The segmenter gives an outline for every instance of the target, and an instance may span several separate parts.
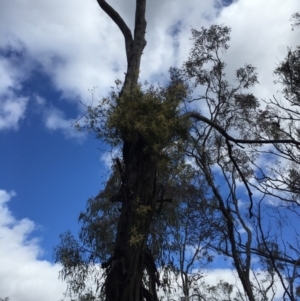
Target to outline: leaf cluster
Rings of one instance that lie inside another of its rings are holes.
[[[112,145],[119,145],[125,140],[134,143],[142,140],[144,145],[144,150],[158,154],[164,148],[173,141],[187,137],[188,129],[190,125],[187,119],[179,117],[182,112],[182,104],[188,93],[188,89],[180,79],[180,78],[173,73],[170,84],[166,87],[143,86],[140,84],[133,89],[130,94],[121,93],[118,87],[121,81],[116,81],[117,89],[113,89],[109,97],[103,99],[95,108],[89,107],[85,116],[85,121],[83,126],[78,123],[76,125],[79,130],[87,129],[95,132],[99,138],[103,139]]]

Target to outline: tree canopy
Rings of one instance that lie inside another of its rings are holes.
[[[181,68],[169,68],[169,82],[161,87],[139,83],[139,69],[142,52],[145,46],[146,18],[146,0],[136,0],[135,30],[133,34],[119,14],[105,0],[98,0],[99,7],[116,23],[124,36],[127,61],[127,70],[124,81],[117,80],[110,94],[95,107],[88,107],[84,123],[77,123],[78,130],[91,130],[100,139],[119,150],[114,158],[109,179],[97,196],[88,200],[86,210],[80,213],[81,229],[78,240],[68,232],[61,236],[61,244],[55,248],[55,259],[64,266],[60,276],[68,282],[71,293],[79,295],[80,300],[92,300],[100,297],[106,300],[139,301],[156,301],[164,291],[166,299],[175,280],[185,298],[196,297],[202,300],[275,300],[279,297],[285,300],[297,300],[300,296],[299,252],[300,241],[296,223],[299,218],[300,134],[299,126],[300,84],[299,78],[300,46],[295,50],[290,49],[284,61],[275,69],[276,83],[282,90],[282,101],[270,95],[270,100],[260,100],[250,91],[258,82],[255,66],[248,64],[236,70],[234,82],[229,82],[226,75],[226,51],[229,47],[230,29],[223,25],[213,25],[208,28],[192,29],[193,48]],[[205,283],[205,269],[220,255],[231,261],[240,286],[221,281],[215,285]],[[299,13],[294,15],[295,25],[299,24]]]

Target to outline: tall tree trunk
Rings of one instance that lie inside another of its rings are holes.
[[[145,253],[146,243],[152,218],[154,213],[156,202],[156,169],[157,163],[155,158],[152,154],[145,151],[145,143],[143,137],[139,136],[134,142],[130,141],[124,134],[123,141],[123,157],[124,167],[122,197],[122,207],[118,227],[113,257],[107,271],[107,276],[105,285],[106,301],[138,301],[146,299],[156,300],[157,298],[152,288],[152,296],[143,288],[142,279],[146,263]],[[127,71],[122,91],[120,97],[128,95],[137,87],[141,58],[143,50],[146,45],[145,35],[146,25],[145,15],[146,7],[146,0],[136,0],[135,28],[133,39],[130,30],[118,13],[104,0],[96,0],[101,8],[107,13],[120,29],[125,39],[125,44],[127,59]],[[123,105],[121,101],[119,105]]]
[[[137,143],[137,145],[132,144],[125,147],[124,162],[125,160],[125,171],[123,187],[123,199],[113,259],[106,280],[106,300],[110,301],[114,300],[131,301],[143,300],[143,295],[145,298],[145,290],[142,286],[142,280],[143,272],[145,268],[144,258],[145,250],[145,242],[147,238],[151,221],[155,208],[156,198],[155,200],[156,163],[150,156],[144,153],[143,148],[143,143]]]

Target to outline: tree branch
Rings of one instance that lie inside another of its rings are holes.
[[[239,167],[237,163],[233,157],[232,152],[232,147],[228,141],[227,139],[226,142],[228,149],[228,153],[231,160],[238,172],[247,190],[249,196],[250,202],[249,213],[250,219],[253,215],[252,214],[253,201],[252,197],[252,193],[249,186],[247,181]]]
[[[245,139],[237,139],[229,135],[221,126],[217,124],[213,121],[200,114],[197,112],[189,112],[182,115],[182,117],[193,118],[199,121],[202,121],[208,124],[218,131],[228,140],[233,142],[237,144],[263,144],[284,143],[289,143],[300,146],[300,142],[295,140],[285,139],[281,140],[273,139],[265,140],[255,139],[251,140]]]
[[[130,51],[131,45],[133,41],[133,39],[131,31],[122,18],[105,0],[97,0],[97,1],[99,5],[102,9],[115,23],[118,26],[122,33],[125,39],[125,46],[126,50],[127,62],[129,61]]]
[[[128,56],[128,66],[123,88],[122,92],[126,93],[131,91],[136,85],[138,81],[140,68],[140,64],[141,58],[144,48],[146,45],[145,35],[147,23],[145,18],[146,6],[146,0],[136,0],[135,26],[134,35],[134,40],[130,49],[130,52]]]

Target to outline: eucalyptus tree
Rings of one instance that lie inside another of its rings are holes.
[[[283,290],[282,297],[297,301],[299,294],[299,236],[297,221],[300,213],[299,200],[299,86],[299,68],[300,56],[299,47],[295,50],[290,49],[286,58],[276,69],[277,83],[281,84],[284,101],[279,101],[274,96],[271,100],[262,102],[250,93],[241,93],[242,89],[250,87],[258,82],[254,67],[248,65],[236,71],[236,86],[231,86],[226,79],[224,70],[226,65],[221,56],[228,49],[229,29],[225,27],[212,26],[209,30],[193,31],[194,46],[183,68],[185,75],[197,86],[202,86],[204,93],[193,99],[205,104],[208,109],[209,119],[194,112],[185,113],[203,123],[195,123],[192,129],[191,142],[186,150],[188,156],[194,159],[196,165],[202,172],[215,200],[208,202],[207,206],[214,208],[214,212],[207,220],[216,236],[210,247],[233,261],[236,272],[245,292],[238,295],[240,300],[273,300],[276,295],[276,285]],[[234,133],[237,138],[233,138],[229,133]],[[254,264],[259,261],[259,265]]]
[[[258,82],[254,67],[247,65],[236,71],[236,85],[231,85],[225,78],[225,64],[221,57],[228,47],[230,29],[225,26],[213,25],[208,29],[192,30],[194,44],[189,57],[181,69],[170,68],[170,82],[165,87],[143,86],[138,82],[141,58],[146,42],[146,0],[136,0],[135,20],[133,33],[116,10],[104,0],[97,0],[100,7],[117,25],[124,36],[127,65],[124,82],[116,81],[116,87],[107,98],[101,100],[96,108],[88,108],[85,127],[94,131],[99,139],[120,149],[119,155],[115,158],[110,178],[98,196],[89,200],[86,211],[79,215],[83,224],[79,242],[68,233],[62,236],[61,245],[56,248],[56,259],[63,264],[62,276],[69,281],[71,291],[78,293],[84,290],[86,281],[93,282],[105,300],[137,301],[142,300],[158,300],[157,289],[162,284],[156,264],[164,266],[163,259],[175,245],[168,240],[172,235],[180,240],[181,230],[186,231],[185,247],[198,245],[197,257],[202,241],[208,245],[204,250],[213,249],[231,258],[244,291],[245,300],[256,301],[256,294],[251,277],[253,254],[274,261],[275,257],[270,255],[268,237],[258,235],[256,245],[250,225],[251,219],[259,217],[256,200],[253,195],[254,189],[282,200],[279,186],[271,186],[279,179],[270,177],[272,171],[265,168],[256,169],[258,156],[265,154],[262,145],[271,145],[277,151],[267,150],[268,156],[276,156],[288,149],[295,150],[297,155],[286,155],[285,159],[298,163],[299,142],[297,136],[297,125],[291,125],[293,133],[285,130],[278,129],[278,116],[267,113],[273,110],[261,109],[259,100],[247,90]],[[189,104],[196,103],[209,112],[205,114]],[[185,221],[179,220],[183,211],[192,218]],[[204,93],[195,97],[194,88],[200,87]],[[296,198],[297,191],[289,188],[286,193]],[[287,184],[297,173],[297,169],[285,179]],[[190,272],[181,265],[182,279]],[[284,291],[292,297],[294,290],[289,287]],[[259,288],[259,292],[268,294],[269,288]],[[173,219],[161,218],[171,213],[175,215]],[[185,285],[184,294],[188,296],[189,286]],[[269,181],[258,181],[261,174]],[[181,211],[193,205],[194,217],[191,210]],[[255,230],[264,228],[257,221]],[[243,209],[240,201],[243,186]],[[247,234],[242,237],[240,229]],[[104,271],[99,269],[100,262]]]

